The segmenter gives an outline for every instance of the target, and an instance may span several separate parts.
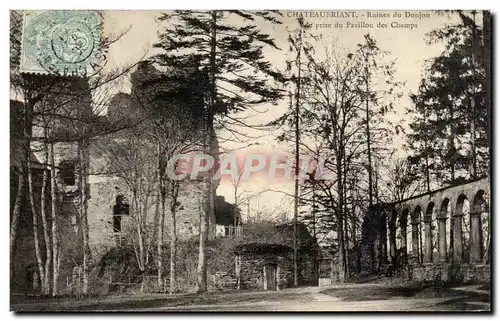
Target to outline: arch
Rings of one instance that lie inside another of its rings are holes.
[[[423,215],[422,208],[420,205],[417,205],[411,214],[411,249],[412,255],[416,262],[422,262],[423,256],[423,228],[421,223]]]
[[[468,198],[466,196],[462,197],[458,197],[462,199],[461,223],[462,233],[462,249],[463,253],[462,260],[465,262],[470,262],[471,256],[471,245],[472,247],[471,240],[471,215],[470,217],[471,204]],[[458,206],[458,201],[457,204]],[[459,213],[461,212],[456,212]]]
[[[399,250],[403,249],[404,254],[406,254],[410,244],[410,235],[409,222],[410,210],[408,206],[404,206],[404,207],[400,213],[399,218],[399,223],[398,221],[397,227],[399,232],[397,235],[397,243],[398,241],[397,247]]]
[[[77,165],[77,160],[75,159],[68,160],[62,159],[64,160],[61,160],[58,166],[59,167],[58,178],[59,182],[67,186],[74,186],[76,181],[76,177],[75,173]]]
[[[463,215],[464,213],[464,205],[469,202],[465,194],[460,194],[458,198],[457,199],[455,210],[455,214],[458,216],[459,215]]]
[[[424,220],[432,220],[432,218],[435,206],[434,202],[431,201],[428,205],[426,211],[424,215]]]
[[[478,190],[474,196],[472,210],[474,212],[487,212],[488,210],[488,205],[485,199],[486,194],[484,190],[480,189],[481,190]]]
[[[471,262],[487,262],[488,257],[487,256],[490,240],[490,219],[488,209],[488,205],[485,199],[485,190],[479,189],[474,196],[471,208],[471,215],[470,219],[471,231]]]
[[[452,225],[453,235],[452,241],[453,255],[453,260],[456,262],[468,262],[469,260],[470,248],[469,244],[470,226],[470,207],[469,201],[464,193],[462,193],[458,196],[455,207],[455,211],[453,215]]]
[[[404,221],[406,223],[408,221],[409,215],[409,211],[410,211],[408,206],[406,206],[402,209],[401,213],[400,218],[400,225],[402,225]]]
[[[439,216],[443,218],[450,218],[451,210],[451,203],[449,198],[445,197],[442,201],[441,203],[441,207],[439,211]]]
[[[445,219],[444,227],[445,231],[444,236],[444,241],[442,238],[441,242],[446,242],[442,244],[445,247],[446,251],[443,250],[440,256],[442,261],[448,261],[448,253],[453,253],[453,229],[452,222],[453,222],[451,201],[449,197],[444,197],[441,203],[441,207],[439,213],[439,218]],[[441,232],[443,232],[443,228],[442,226]]]
[[[420,205],[417,205],[413,211],[411,217],[412,223],[417,224],[418,224],[421,222],[422,218],[422,209]]]
[[[424,220],[425,224],[424,229],[424,251],[425,262],[431,263],[438,258],[438,241],[439,243],[438,233],[437,216],[435,208],[436,208],[435,203],[431,201],[428,205],[426,211],[424,215]]]

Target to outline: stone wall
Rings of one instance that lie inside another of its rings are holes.
[[[110,248],[118,245],[117,241],[113,234],[113,207],[116,202],[116,194],[128,190],[122,180],[114,178],[107,178],[95,176],[91,176],[89,180],[90,186],[90,195],[88,207],[89,241],[90,248],[96,254],[104,252]],[[122,230],[126,230],[127,225],[131,225],[131,217],[123,214],[122,219]]]
[[[249,289],[264,290],[264,274],[263,269],[266,264],[277,264],[277,282],[278,289],[281,289],[293,286],[293,257],[291,253],[282,253],[278,254],[268,253],[240,253],[237,257],[239,264],[238,286],[242,289]]]
[[[116,202],[116,195],[121,192],[128,197],[128,188],[121,178],[96,175],[90,175],[89,182],[88,216],[89,232],[89,243],[94,263],[99,261],[103,254],[113,247],[119,245],[113,232],[113,207]],[[58,176],[58,196],[60,203],[58,215],[58,229],[60,234],[61,258],[59,281],[61,291],[65,288],[72,275],[74,268],[81,264],[82,256],[82,236],[76,198],[79,193],[76,177],[75,184],[70,186],[62,184]],[[36,258],[34,254],[34,248],[32,220],[28,204],[25,204],[19,226],[18,239],[16,246],[17,255],[13,258],[11,279],[13,292],[26,292],[31,290],[27,276],[30,266],[34,266],[33,271],[36,271]],[[180,192],[179,199],[180,206],[177,215],[177,232],[179,240],[186,240],[197,236],[199,232],[199,222],[201,210],[202,182],[186,183]],[[75,144],[55,144],[55,161],[57,166],[63,161],[77,160],[77,150]],[[128,215],[122,216],[122,230],[130,232],[133,227],[133,211]],[[168,211],[166,212],[164,241],[168,242],[170,231],[171,219]],[[37,191],[35,197],[39,201],[41,178],[40,174],[34,178]],[[91,156],[91,172],[98,172],[98,158]],[[211,217],[209,232],[212,239],[215,235],[215,217]],[[153,201],[149,208],[148,217],[153,225],[155,205]],[[39,235],[42,250],[44,249],[43,238],[43,232],[40,226]],[[11,193],[11,204],[13,204],[15,193]],[[15,192],[17,182],[11,188]]]
[[[289,249],[277,252],[242,252],[237,255],[236,260],[238,283],[240,288],[247,289],[264,289],[264,274],[263,269],[266,264],[275,264],[277,267],[277,275],[278,289],[281,289],[293,286],[293,253]],[[308,285],[313,286],[318,285],[318,263],[315,259],[312,254],[305,252],[299,252],[298,269],[298,276],[299,286],[304,286]]]
[[[299,261],[298,259],[299,281],[299,285],[318,285],[318,281],[319,275],[318,276],[319,268],[319,261],[315,258],[313,254],[306,252],[298,252]]]
[[[94,176],[90,178],[90,195],[88,212],[89,230],[89,240],[92,248],[116,246],[117,243],[113,237],[113,207],[116,201],[116,197],[117,193],[123,193],[130,200],[128,188],[121,179],[110,177],[100,177]],[[179,240],[186,240],[198,236],[199,230],[200,215],[202,210],[202,187],[201,183],[186,183],[181,188],[178,199],[179,205],[176,215],[177,236]],[[134,227],[133,214],[133,208],[131,207],[129,215],[122,215],[122,231],[131,231]],[[166,205],[164,239],[168,240],[170,236],[170,227],[172,221],[168,201]],[[153,226],[156,206],[155,195],[152,195],[148,209],[148,222]],[[209,229],[212,239],[215,235],[215,219],[210,220]]]
[[[57,143],[54,147],[55,164],[58,168],[58,199],[60,203],[58,219],[61,249],[60,284],[61,290],[66,282],[66,278],[71,276],[73,268],[81,264],[82,252],[82,239],[76,198],[79,193],[76,182],[67,187],[59,179],[60,167],[63,162],[78,162],[78,149],[76,143]],[[88,208],[89,240],[93,261],[98,261],[101,255],[116,243],[113,233],[113,207],[118,189],[122,191],[128,191],[122,180],[112,177],[89,175],[89,199]],[[26,201],[23,207],[18,228],[18,236],[15,248],[15,254],[11,261],[11,283],[13,292],[31,290],[26,276],[36,270],[36,259],[34,253],[33,226],[29,207]],[[199,222],[201,211],[201,198],[202,182],[191,182],[181,189],[179,198],[180,208],[177,214],[177,231],[180,240],[192,238],[199,234]],[[64,102],[64,106],[57,110],[71,118],[91,113],[91,95],[86,81],[79,79],[73,82],[63,81],[60,88],[54,87],[59,94],[46,96],[43,106]],[[11,101],[11,134],[10,159],[11,173],[27,160],[21,148],[22,123],[19,118],[22,103]],[[62,136],[67,135],[72,139],[71,127],[65,120],[57,120],[55,126]],[[90,162],[90,174],[101,172],[95,166],[103,165],[95,151],[91,149]],[[33,152],[33,160],[38,157],[38,163],[44,163],[44,153],[40,152],[40,143],[34,141],[32,146]],[[215,238],[215,216],[209,218],[209,238]],[[51,76],[33,76],[36,85],[53,80]],[[15,179],[11,178],[11,208],[14,203],[16,195],[16,185],[12,183]],[[168,241],[170,221],[170,216],[167,211],[165,226],[165,240]],[[43,137],[43,127],[33,125],[33,136]],[[123,218],[122,225],[131,227],[133,212],[131,215]],[[36,177],[34,184],[38,190],[41,183],[40,177]],[[43,251],[43,232],[41,228],[38,232]],[[218,143],[214,139],[214,150],[218,150]],[[42,165],[34,163],[33,168],[40,169]],[[35,192],[35,199],[40,200],[39,193]],[[77,98],[73,96],[75,92],[80,93]],[[147,215],[153,220],[154,215]],[[219,184],[216,180],[215,187]],[[213,194],[215,198],[215,188]]]
[[[200,216],[203,210],[203,182],[194,181],[192,182],[185,182],[180,189],[178,200],[179,204],[176,216],[177,235],[180,240],[186,240],[194,237],[198,237],[199,233]],[[215,238],[215,217],[209,218],[209,233],[210,239]],[[169,237],[170,233],[169,226],[171,226],[171,216],[169,211],[167,211],[165,219],[166,237]]]
[[[211,275],[209,279],[208,286],[209,290],[212,291],[218,291],[236,289],[238,284],[238,280],[237,277],[227,272],[223,271],[219,271]]]
[[[408,270],[408,278],[417,281],[428,281],[447,282],[455,284],[485,282],[490,282],[491,278],[491,268],[489,264],[482,265],[466,264],[447,264],[422,264],[410,266]]]

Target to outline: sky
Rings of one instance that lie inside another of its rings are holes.
[[[306,20],[313,24],[312,33],[323,35],[321,41],[316,46],[319,53],[325,45],[343,48],[349,51],[355,50],[357,44],[363,41],[363,37],[367,32],[376,40],[381,50],[388,51],[391,59],[396,59],[396,80],[405,82],[402,99],[395,104],[395,112],[391,120],[406,126],[408,119],[404,109],[410,105],[409,94],[416,92],[422,75],[423,65],[426,60],[439,55],[443,48],[442,44],[427,45],[425,36],[428,32],[455,22],[455,18],[429,11],[416,11],[407,13],[403,11],[360,11],[345,13],[329,10],[308,12]],[[162,12],[154,11],[106,11],[104,17],[104,34],[118,34],[123,31],[129,31],[109,49],[108,68],[124,66],[133,63],[144,56],[149,56],[157,52],[151,47],[157,40],[157,31],[166,25],[155,20]],[[272,216],[284,211],[292,217],[293,191],[293,182],[280,180],[271,181],[257,178],[244,183],[240,188],[249,194],[259,194],[251,199],[250,204],[243,205],[244,219],[260,210]],[[264,50],[267,59],[276,67],[283,70],[288,56],[287,32],[297,26],[296,16],[306,11],[283,11],[282,25],[258,24],[260,28],[274,37],[277,44],[282,50]],[[276,133],[249,130],[245,133],[259,137],[253,140],[259,146],[243,147],[247,144],[239,144],[221,141],[221,147],[225,150],[237,150],[242,153],[282,150],[286,150],[288,146],[279,145],[275,139]],[[259,110],[264,113],[251,112],[244,114],[252,124],[263,124],[282,115],[288,109],[288,101],[284,100],[276,106],[260,106]],[[234,190],[231,181],[221,181],[216,193],[223,196],[230,202],[234,201]],[[393,147],[397,150],[402,151],[403,142],[401,138],[395,138]],[[125,81],[120,86],[120,91],[129,91],[129,84]],[[338,18],[340,14],[349,18]]]

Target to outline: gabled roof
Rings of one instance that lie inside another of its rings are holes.
[[[294,244],[294,224],[290,223],[274,225],[262,223],[259,225],[255,225],[252,230],[248,231],[244,230],[240,245],[244,247],[249,246],[252,248],[262,248],[263,251],[267,251],[267,247],[279,247],[283,249],[288,248],[293,250]],[[305,224],[299,222],[297,225],[298,243],[297,241],[298,250],[302,251],[313,252],[319,251],[318,243],[308,230]]]

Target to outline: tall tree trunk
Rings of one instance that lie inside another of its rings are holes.
[[[353,203],[351,211],[352,212],[351,219],[352,231],[351,240],[353,243],[353,247],[354,251],[356,254],[356,273],[359,273],[361,269],[361,262],[360,257],[361,259],[361,254],[359,251],[358,243],[357,238],[356,232],[357,230],[357,224],[356,220],[355,207]]]
[[[345,270],[345,275],[346,273],[345,279],[348,280],[349,278],[349,243],[348,228],[347,209],[346,202],[344,202],[344,214],[345,216],[343,222],[344,220],[344,233],[343,231],[344,237],[344,244],[345,252],[344,250]]]
[[[88,148],[89,143],[86,139],[79,142],[80,162],[80,221],[83,238],[83,250],[82,271],[83,283],[82,292],[84,295],[88,294],[89,280],[89,273],[88,269],[90,261],[89,231],[88,220],[88,184],[87,180],[88,176]]]
[[[313,228],[312,226],[313,233],[313,237],[315,242],[317,242],[316,222],[316,181],[317,180],[313,179],[312,186],[312,214]]]
[[[134,188],[132,188],[132,193],[134,214],[136,219],[136,229],[138,244],[138,249],[136,249],[136,258],[140,272],[142,277],[141,288],[141,292],[145,292],[145,272],[147,264],[148,259],[148,255],[147,251],[145,247],[144,226],[143,209],[144,211],[143,202],[142,187],[140,182],[142,179],[139,174],[139,178],[135,174],[135,181]]]
[[[346,272],[345,251],[344,236],[343,223],[342,214],[339,213],[337,227],[338,239],[338,273],[339,282],[343,284],[346,280]]]
[[[170,205],[171,216],[170,235],[171,233],[170,252],[170,289],[169,291],[171,294],[176,292],[176,271],[177,249],[177,244],[176,221],[176,215],[177,205],[178,191],[179,187],[178,182],[172,181],[171,184],[171,191],[172,201]]]
[[[161,206],[159,215],[158,228],[158,232],[157,253],[158,257],[157,261],[158,275],[158,285],[162,287],[163,281],[163,257],[164,235],[165,214],[166,208],[166,194],[165,189],[164,182],[160,182],[160,196]]]
[[[491,12],[488,10],[482,10],[483,20],[483,38],[484,58],[485,80],[484,88],[485,92],[485,99],[487,116],[486,123],[486,134],[488,150],[488,153],[491,154],[491,121],[492,123],[491,114],[491,51]],[[491,162],[487,162],[488,166],[488,176],[490,176],[490,166]]]
[[[37,215],[35,199],[34,194],[33,177],[32,168],[31,155],[29,155],[27,162],[28,181],[29,197],[30,208],[32,216],[33,224],[33,232],[35,251],[39,274],[39,280],[41,281],[42,293],[46,294],[44,281],[45,279],[45,275],[43,261],[41,253],[39,237],[38,230],[38,219]]]
[[[200,219],[200,229],[199,252],[197,272],[197,280],[196,293],[207,292],[207,272],[206,249],[206,241],[208,240],[209,228],[209,217],[214,216],[213,183],[213,179],[212,170],[210,170],[208,175],[205,179],[203,201],[203,208]],[[205,130],[204,149],[208,154],[213,157],[213,114],[214,106],[216,102],[216,72],[217,28],[217,10],[212,10],[211,33],[210,69],[210,100],[206,111]]]
[[[295,125],[295,169],[294,202],[294,261],[294,286],[298,286],[298,237],[299,239],[297,224],[298,224],[299,200],[299,170],[300,152],[299,147],[300,141],[300,129],[299,125],[300,121],[299,117],[300,113],[299,108],[300,108],[301,88],[301,64],[302,40],[302,26],[299,29],[299,40],[297,56],[297,64],[298,68],[297,73],[296,94],[295,107],[295,117],[294,121]]]
[[[429,155],[430,151],[428,147],[428,143],[427,139],[424,140],[424,144],[425,154],[424,152],[425,158],[425,176],[427,189],[427,193],[431,191],[430,184],[430,180],[429,161]],[[424,112],[423,113],[423,120],[426,125],[427,123],[427,108],[423,108]],[[429,138],[428,137],[428,132],[426,129],[425,133],[425,137]]]
[[[312,234],[315,245],[316,244],[318,243],[316,228],[316,181],[313,177],[312,188]],[[316,252],[316,254],[314,258],[314,272],[313,274],[315,282],[314,285],[317,286],[319,285],[319,252]]]
[[[33,165],[31,159],[31,141],[33,113],[33,105],[28,99],[24,106],[25,110],[23,132],[25,149],[27,158],[26,162],[28,185],[28,189],[30,209],[32,215],[33,225],[33,233],[36,259],[39,273],[39,277],[42,293],[46,294],[44,279],[45,281],[45,274],[43,261],[40,244],[38,229],[38,219],[35,200],[35,194],[33,182],[33,171],[32,173]]]
[[[238,191],[239,179],[234,186],[234,203],[237,208],[239,206],[238,195]],[[237,236],[237,229],[238,223],[236,214],[234,214],[233,217],[233,226],[234,224],[233,238],[236,238]]]
[[[42,278],[44,295],[48,295],[50,292],[50,265],[52,262],[52,248],[48,222],[47,217],[47,188],[49,183],[48,170],[44,168],[43,173],[41,192],[41,212],[42,224],[44,239],[46,253],[45,260],[45,271],[44,280]],[[44,143],[44,166],[48,163],[49,157],[48,144]]]
[[[478,39],[476,31],[477,26],[476,23],[476,11],[473,9],[472,14],[473,23],[471,27],[472,29],[472,51],[471,55],[472,75],[472,90],[470,102],[470,106],[471,118],[470,122],[471,138],[471,155],[472,159],[471,163],[471,174],[473,178],[477,178],[477,169],[476,146],[476,83],[476,53],[479,47],[478,44]]]
[[[200,222],[199,245],[199,251],[197,273],[197,283],[196,292],[198,293],[207,292],[207,273],[206,250],[206,242],[208,238],[208,220],[209,202],[210,192],[205,189],[203,204],[203,208],[200,214]]]
[[[347,184],[347,176],[348,168],[346,155],[347,154],[343,153],[343,197],[344,201],[343,203],[344,227],[343,225],[344,230],[343,235],[344,233],[344,244],[345,250],[344,254],[346,281],[349,277],[349,244],[348,221],[348,215],[347,198],[348,200],[347,193],[348,189]]]
[[[453,182],[455,179],[455,159],[456,155],[455,138],[455,134],[454,113],[454,101],[452,101],[450,107],[449,113],[450,131],[451,133],[448,139],[448,145],[449,152],[448,150],[449,155],[452,159],[449,162],[449,167],[451,175],[451,181]]]
[[[13,207],[12,214],[10,230],[10,257],[11,267],[13,267],[13,262],[14,262],[17,244],[17,236],[18,228],[23,202],[26,196],[25,189],[25,176],[26,166],[23,164],[20,166],[25,168],[19,168],[18,178],[18,182],[15,202]]]
[[[299,112],[298,99],[296,100],[295,117],[295,169],[294,192],[294,220],[293,229],[294,233],[293,240],[293,264],[294,282],[294,286],[298,286],[299,281],[298,280],[298,227],[297,229],[298,221],[299,193]],[[299,93],[299,86],[297,86],[297,90]]]
[[[139,224],[137,224],[137,230],[139,246],[139,256],[140,260],[139,265],[141,272],[145,272],[145,256],[147,255],[145,250],[144,241],[144,231],[143,231],[141,222],[139,220]]]
[[[157,199],[155,211],[155,221],[158,227],[156,232],[157,234],[157,282],[160,289],[163,287],[163,270],[162,266],[163,250],[163,234],[165,211],[165,194],[163,188],[163,182],[162,159],[160,143],[158,141],[157,150]]]
[[[367,66],[365,68],[365,75],[366,97],[365,101],[366,105],[365,107],[366,119],[366,130],[367,146],[368,166],[369,200],[369,206],[373,205],[373,173],[372,166],[371,143],[370,121],[369,108],[369,99],[370,95],[368,62],[368,58],[366,61]]]
[[[18,186],[12,215],[10,231],[10,250],[11,268],[14,269],[14,262],[17,244],[18,226],[25,201],[29,201],[26,197],[26,182],[28,174],[28,168],[30,159],[31,149],[30,145],[32,133],[32,122],[33,106],[29,99],[23,104],[23,117],[22,156],[20,162],[18,181]],[[28,195],[32,192],[28,191]]]
[[[57,222],[57,195],[56,172],[54,156],[54,143],[50,143],[49,148],[50,176],[51,174],[51,209],[52,231],[52,253],[53,263],[52,261],[53,274],[52,295],[55,296],[58,294],[59,262],[60,262],[59,255],[59,244]]]
[[[343,222],[345,213],[343,213],[344,207],[344,191],[342,167],[342,163],[343,157],[342,152],[344,147],[340,143],[337,152],[336,163],[337,179],[338,200],[337,215],[337,225],[338,253],[338,259],[339,281],[342,283],[346,281],[346,260],[345,262],[346,255],[344,233],[344,226]]]
[[[135,231],[137,235],[137,239],[139,243],[139,248],[137,248],[134,242],[134,249],[136,257],[137,264],[140,271],[144,271],[143,260],[143,250],[141,244],[141,230],[140,211],[138,198],[137,193],[137,188],[133,187],[131,192],[132,194],[133,206],[133,210],[135,221]],[[137,179],[134,179],[134,183],[137,183]],[[136,184],[133,185],[137,186]]]

